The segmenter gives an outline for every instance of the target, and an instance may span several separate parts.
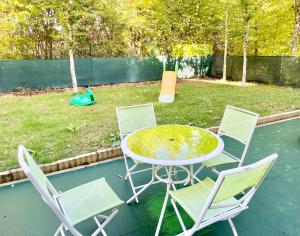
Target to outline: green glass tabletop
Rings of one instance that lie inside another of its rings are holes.
[[[184,165],[198,163],[209,159],[215,156],[223,150],[224,145],[222,140],[215,134],[207,130],[196,127],[181,125],[159,125],[137,131],[127,136],[123,141],[121,146],[124,153],[129,156],[137,160],[151,164],[164,165]]]

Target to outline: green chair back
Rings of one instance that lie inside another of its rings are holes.
[[[28,166],[21,165],[21,166],[25,173],[26,175],[26,172],[31,174],[37,184],[43,189],[45,193],[49,193],[48,190],[49,183],[50,183],[46,176],[34,160],[26,149],[22,146],[19,149],[19,158],[22,154],[23,159],[27,165]]]
[[[219,177],[222,179],[221,184],[214,198],[214,203],[222,201],[231,198],[252,188],[257,188],[277,158],[277,154],[274,154],[254,164],[225,171],[222,171]]]
[[[236,230],[231,220],[244,210],[248,209],[248,205],[262,182],[279,156],[275,153],[257,162],[250,165],[244,166],[222,171],[220,173],[204,204],[194,225],[191,230],[191,235],[198,230],[218,221],[229,220],[229,222],[235,235],[237,235]]]
[[[61,208],[58,203],[55,199],[55,195],[59,195],[57,191],[40,168],[36,163],[27,150],[24,146],[20,145],[18,149],[18,160],[21,167],[24,172],[29,179],[40,194],[42,198],[58,217],[74,236],[82,236],[69,221],[64,214]]]
[[[155,126],[156,125],[156,121],[154,109],[153,104],[145,104],[141,105],[132,106],[124,107],[120,107],[116,108],[119,127],[121,138],[122,138],[126,135],[135,131],[139,129]]]
[[[224,134],[238,140],[244,142],[242,143],[246,143],[250,142],[251,138],[257,122],[259,115],[255,113],[244,110],[230,106],[227,106],[224,113],[219,129],[219,133]]]

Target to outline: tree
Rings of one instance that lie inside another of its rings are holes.
[[[294,24],[294,29],[292,39],[291,51],[292,55],[296,55],[297,49],[297,40],[299,36],[300,18],[300,0],[294,0],[294,11],[295,15]]]
[[[220,0],[216,1],[206,0],[201,1],[197,0],[88,0],[72,0],[72,4],[67,0],[63,1],[55,0],[48,1],[40,0],[0,0],[0,59],[40,59],[63,58],[69,57],[70,42],[72,41],[72,47],[73,55],[77,57],[96,56],[149,56],[162,54],[170,54],[181,45],[208,45],[213,48],[213,54],[221,56],[227,59],[226,55],[244,55],[246,45],[246,56],[253,55],[291,55],[291,38],[292,34],[293,55],[297,50],[299,31],[299,9],[299,0],[293,2],[289,0]],[[227,5],[230,16],[226,21]],[[249,18],[249,24],[247,24],[247,10],[248,8]],[[247,39],[247,25],[249,25],[249,34]],[[68,31],[68,18],[70,27]],[[71,41],[69,31],[71,31]]]
[[[242,81],[242,85],[243,87],[246,86],[246,79],[247,61],[247,49],[249,37],[250,25],[250,18],[249,13],[248,6],[249,5],[245,4],[244,12],[245,16],[245,29],[243,43],[243,66]]]
[[[78,91],[74,57],[74,54],[78,53],[80,55],[87,55],[92,56],[92,50],[93,44],[101,45],[103,41],[115,41],[114,29],[117,29],[116,25],[121,29],[120,24],[117,20],[116,21],[118,13],[112,10],[112,6],[116,7],[114,1],[101,1],[101,2],[94,0],[68,0],[66,4],[58,0],[55,3],[56,14],[58,21],[61,27],[60,34],[61,37],[67,46],[69,55],[71,79],[74,92]],[[105,14],[101,11],[105,9]],[[88,54],[86,49],[88,46]],[[97,50],[94,54],[97,55]]]
[[[255,9],[257,9],[255,5],[256,3],[257,5],[257,1],[251,0],[240,0],[242,10],[244,26],[243,39],[243,63],[242,82],[242,86],[244,87],[246,86],[247,66],[247,51],[249,39],[250,31],[250,20],[255,14]]]
[[[20,0],[18,1],[4,1],[0,2],[0,26],[1,30],[0,32],[1,46],[0,55],[5,58],[23,58],[27,59],[36,58],[41,58],[45,59],[52,58],[53,54],[52,54],[54,42],[53,38],[55,33],[54,24],[55,26],[55,20],[53,12],[49,6],[48,1],[24,1]]]
[[[68,0],[67,14],[66,25],[67,32],[68,36],[68,44],[69,58],[70,70],[72,82],[73,91],[76,93],[78,92],[78,87],[76,73],[75,69],[74,54],[74,43],[72,31],[71,14],[71,10],[72,0]]]
[[[224,49],[223,70],[223,74],[222,79],[225,80],[226,80],[227,66],[227,57],[228,49],[227,51],[228,45],[228,25],[229,9],[229,4],[228,0],[226,0],[225,13],[225,22],[224,39]]]

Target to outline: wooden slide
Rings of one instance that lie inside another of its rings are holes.
[[[159,98],[159,102],[166,103],[171,103],[173,102],[175,98],[176,80],[177,79],[176,72],[174,71],[164,71],[163,74],[162,81],[161,90]]]

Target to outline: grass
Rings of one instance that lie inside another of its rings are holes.
[[[72,96],[72,92],[68,91],[61,93],[52,93],[30,96],[24,96],[6,95],[0,96],[0,170],[6,170],[18,166],[17,159],[17,145],[23,144],[32,151],[35,158],[41,163],[46,163],[105,147],[110,147],[118,132],[115,111],[115,106],[122,106],[154,102],[158,124],[190,124],[201,127],[207,127],[219,124],[226,104],[230,104],[256,112],[262,116],[300,109],[300,90],[284,87],[261,85],[250,86],[245,89],[237,86],[196,82],[180,82],[177,87],[176,101],[172,104],[158,104],[158,99],[160,84],[156,83],[135,85],[125,85],[94,88],[94,94],[98,103],[87,107],[77,107],[69,105],[68,101]]]

